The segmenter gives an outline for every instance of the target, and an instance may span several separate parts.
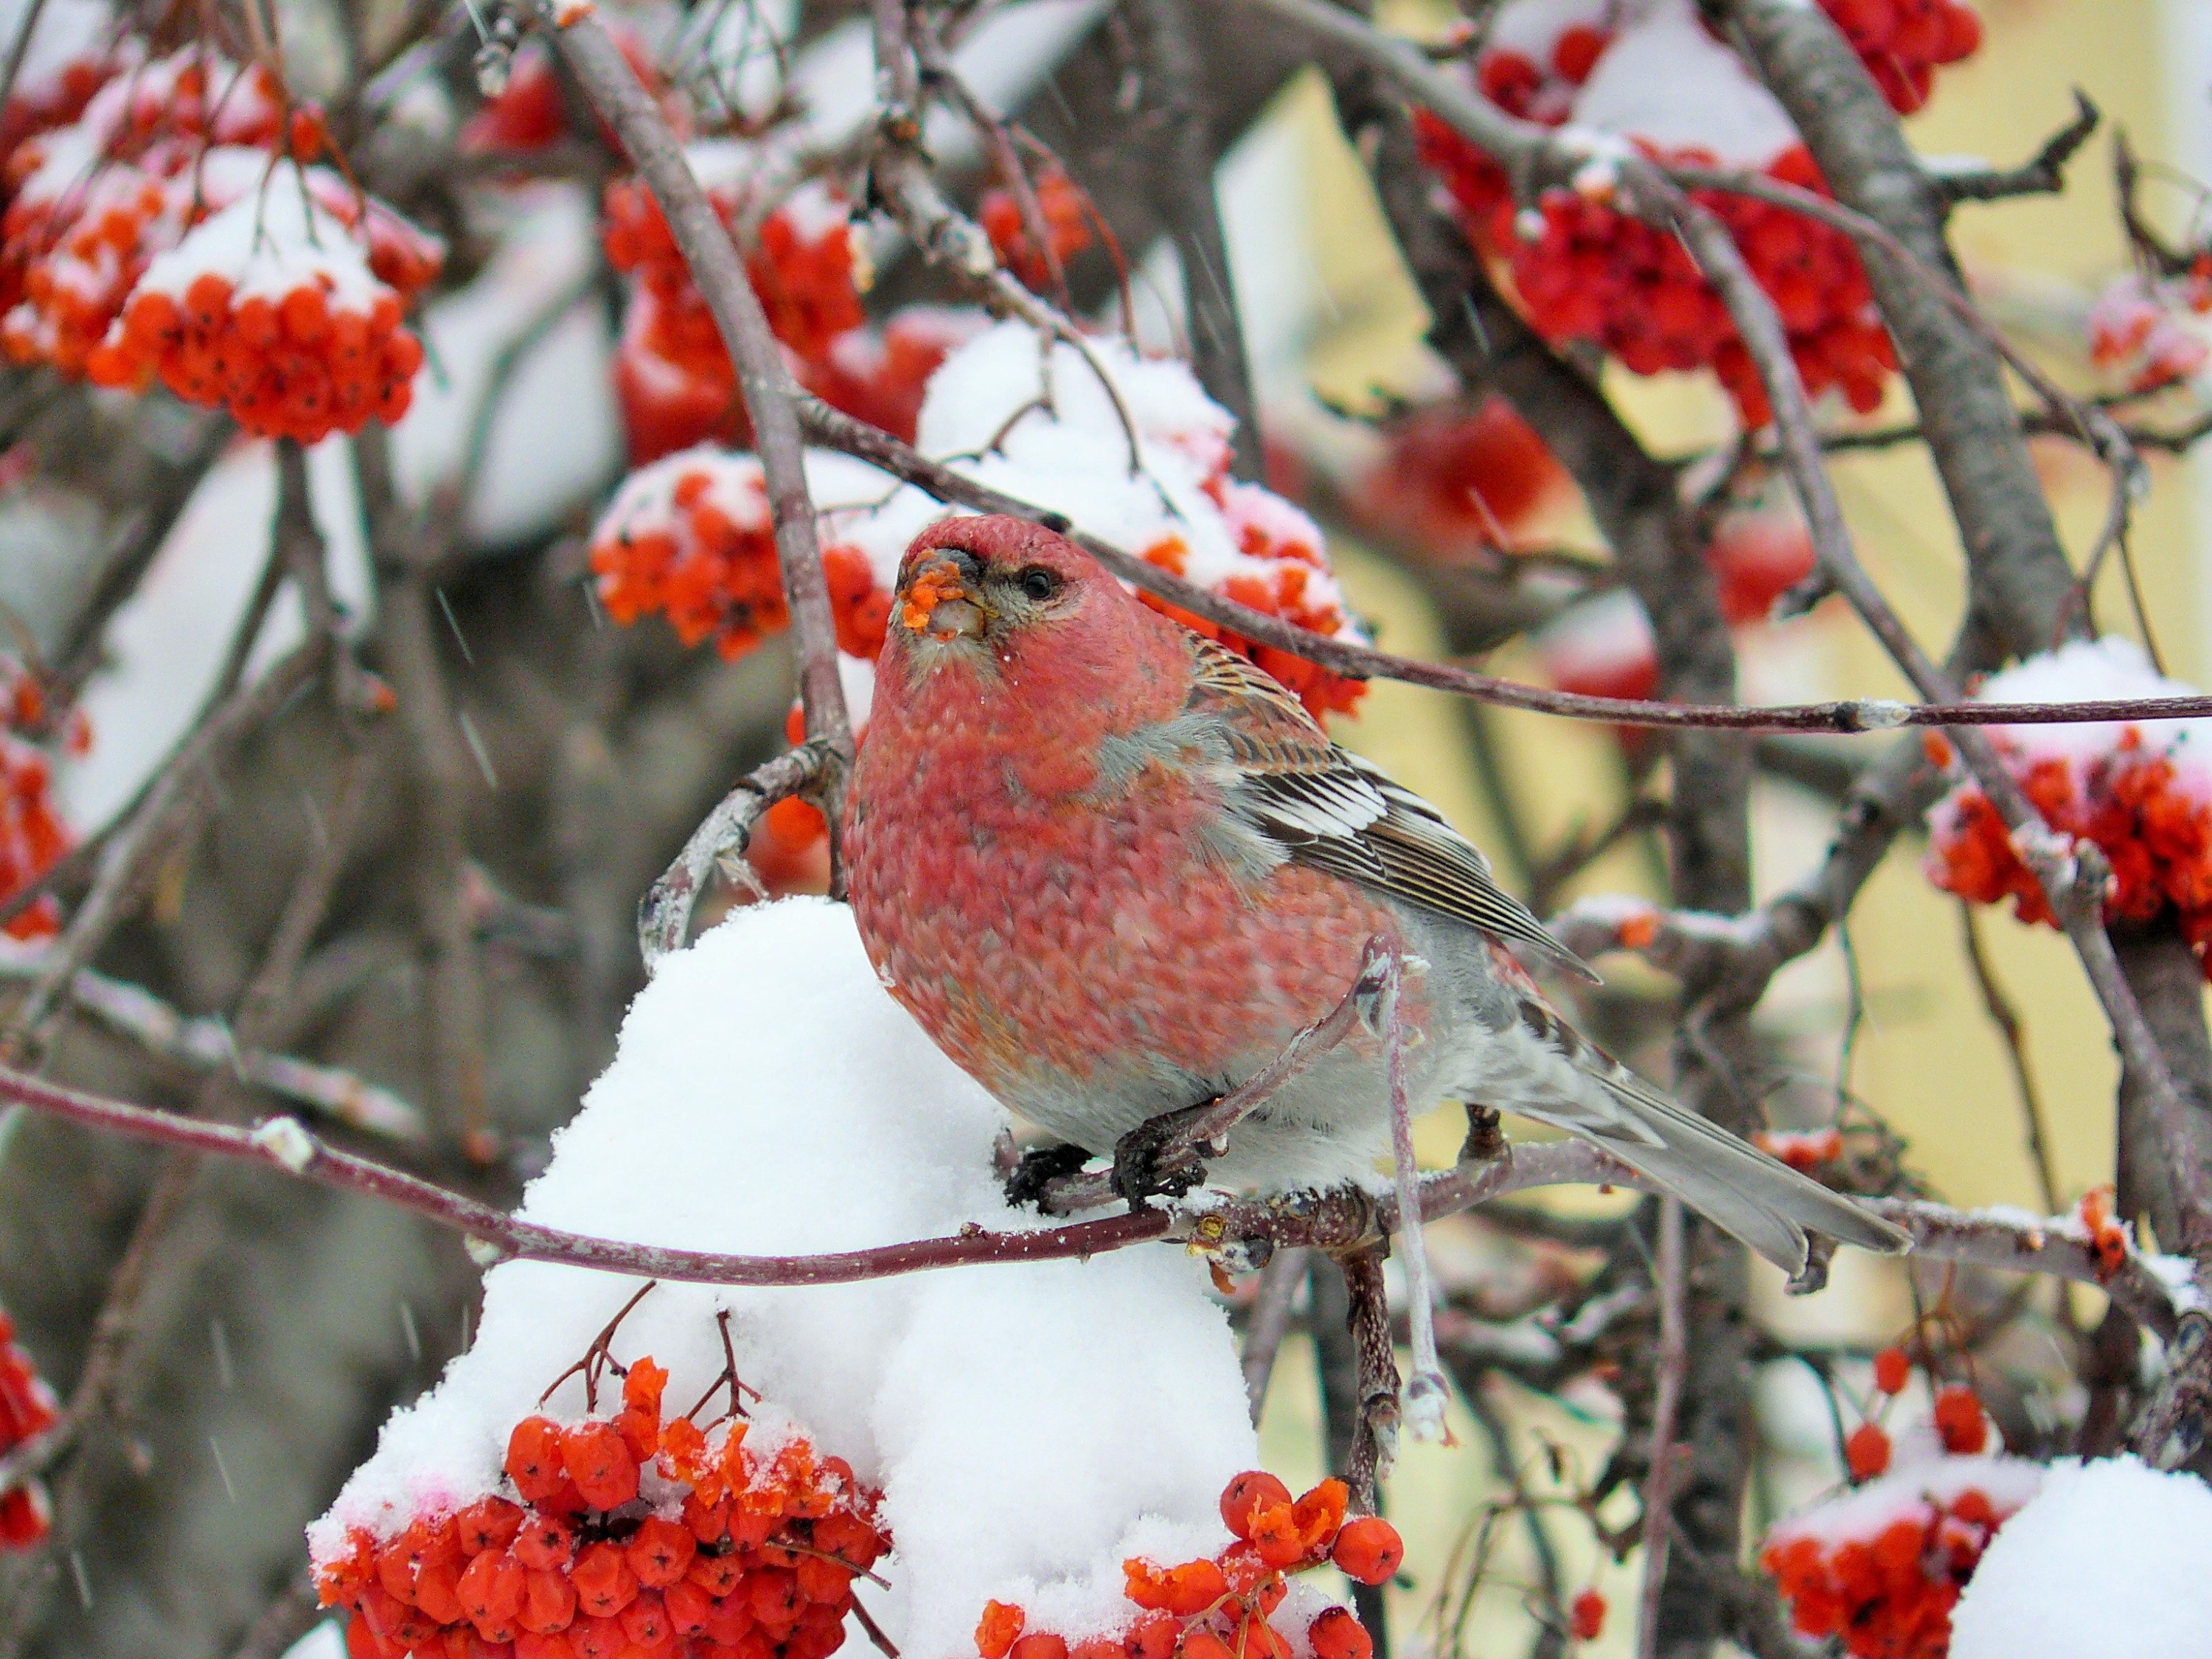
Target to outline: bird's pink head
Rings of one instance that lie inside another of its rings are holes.
[[[1072,647],[1082,635],[1121,624],[1132,604],[1123,590],[1093,559],[1065,538],[1042,526],[1010,516],[946,518],[927,527],[912,543],[902,562],[891,611],[892,647],[913,670],[926,672],[951,662],[1003,660],[1009,651]]]

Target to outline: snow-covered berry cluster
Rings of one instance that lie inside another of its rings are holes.
[[[953,350],[933,374],[916,426],[921,447],[1018,498],[1063,511],[1120,544],[1224,596],[1332,637],[1357,638],[1319,531],[1304,514],[1270,491],[1230,477],[1229,416],[1206,398],[1181,363],[1139,359],[1116,340],[1099,338],[1090,360],[1064,344],[1053,347],[1048,402],[1038,341],[1024,325],[989,329]],[[714,637],[726,655],[737,655],[787,624],[763,477],[754,458],[700,446],[642,467],[619,490],[592,534],[592,559],[602,599],[618,621],[664,613],[688,644]],[[883,644],[899,561],[912,537],[945,509],[864,465],[819,453],[806,459],[840,647],[854,663],[872,663]],[[1364,685],[1176,612],[1278,675],[1317,713],[1352,708]]]
[[[2040,1465],[1996,1453],[1992,1428],[1973,1389],[1955,1384],[1934,1388],[1929,1423],[1905,1429],[1895,1442],[1883,1423],[1911,1381],[1913,1363],[1903,1346],[1880,1350],[1872,1364],[1877,1407],[1844,1443],[1850,1487],[1774,1527],[1764,1542],[1760,1560],[1791,1604],[1797,1630],[1807,1636],[1838,1638],[1853,1659],[1942,1659],[1948,1650],[1951,1612],[1998,1526],[2033,1496],[2042,1475]]]
[[[48,1430],[59,1419],[58,1402],[27,1355],[16,1343],[14,1320],[0,1309],[0,1457]],[[29,1478],[0,1493],[0,1550],[27,1547],[45,1539],[51,1528],[51,1507],[42,1482]]]
[[[0,903],[9,901],[42,875],[70,848],[71,840],[52,794],[52,760],[46,733],[50,723],[46,694],[38,679],[14,657],[0,653]],[[4,933],[19,940],[50,936],[58,929],[61,914],[53,898],[42,896],[7,924]],[[63,747],[80,751],[87,741],[87,728],[81,716],[73,714],[64,726]]]
[[[1790,1603],[1795,1627],[1805,1636],[1836,1639],[1854,1659],[1942,1659],[1949,1649],[1951,1611],[1998,1528],[2034,1495],[2044,1471],[2027,1460],[1990,1455],[1947,1455],[1875,1477],[1778,1525],[1766,1535],[1759,1560]]]
[[[646,1357],[627,1367],[619,1413],[565,1422],[533,1415],[514,1425],[504,1461],[505,1487],[453,1510],[418,1515],[386,1536],[357,1526],[315,1565],[322,1602],[354,1613],[346,1642],[354,1659],[398,1659],[405,1652],[476,1652],[478,1642],[516,1659],[617,1659],[629,1652],[686,1659],[826,1659],[843,1644],[852,1585],[890,1546],[875,1518],[876,1496],[862,1489],[848,1465],[795,1433],[772,1447],[748,1444],[748,1422],[733,1415],[702,1431],[690,1415],[663,1415],[667,1371]]]
[[[158,379],[186,401],[227,407],[247,430],[310,441],[404,412],[421,346],[398,323],[405,305],[441,268],[441,245],[315,161],[329,145],[321,116],[307,106],[289,107],[261,66],[240,70],[191,48],[148,63],[119,48],[116,68],[73,122],[26,137],[6,161],[10,198],[0,224],[0,344],[16,362],[41,362],[106,386],[143,388]]]
[[[1381,1584],[1395,1573],[1404,1554],[1396,1528],[1377,1516],[1346,1518],[1347,1487],[1328,1479],[1296,1500],[1278,1478],[1256,1469],[1234,1475],[1221,1492],[1220,1512],[1235,1541],[1218,1553],[1168,1565],[1139,1556],[1123,1562],[1127,1620],[1114,1632],[1074,1639],[1033,1626],[1023,1605],[988,1601],[975,1633],[977,1659],[1287,1659],[1303,1650],[1317,1659],[1370,1659],[1372,1638],[1348,1608],[1290,1602],[1289,1577],[1331,1562],[1359,1583]]]
[[[633,459],[641,461],[716,436],[744,441],[734,371],[705,301],[696,286],[657,204],[641,181],[628,178],[609,185],[605,200],[605,243],[611,264],[633,279],[616,365],[617,385],[629,430]],[[823,360],[834,341],[865,321],[855,281],[848,203],[828,185],[810,180],[764,216],[745,266],[776,337],[801,364]],[[722,221],[734,231],[750,208],[750,186],[763,161],[759,147],[740,140],[710,140],[690,145],[686,153]]]
[[[2212,354],[2199,319],[2212,308],[2212,270],[2203,270],[2179,281],[2157,281],[2134,272],[2109,283],[2092,303],[2086,320],[2091,359],[2095,367],[2116,377],[2131,392],[2152,392],[2189,380],[2203,368]]]
[[[1550,190],[1534,204],[1517,203],[1505,171],[1425,112],[1417,118],[1423,155],[1455,198],[1470,236],[1505,270],[1533,325],[1549,340],[1594,343],[1638,374],[1706,368],[1719,379],[1751,425],[1771,418],[1765,390],[1725,308],[1677,237],[1626,216],[1613,202],[1607,163],[1594,159],[1574,190]],[[1780,106],[1685,4],[1660,0],[1605,33],[1612,9],[1579,0],[1520,0],[1504,13],[1474,71],[1478,88],[1511,113],[1611,135],[1628,149],[1660,162],[1750,170],[1802,188],[1825,192],[1824,181]],[[1844,234],[1786,209],[1729,192],[1698,191],[1695,198],[1726,225],[1778,312],[1800,373],[1813,395],[1833,389],[1863,412],[1878,406],[1897,362],[1856,252]]]
[[[986,192],[978,204],[977,217],[1006,268],[1032,291],[1043,292],[1052,287],[1052,270],[1089,246],[1094,239],[1090,220],[1091,210],[1086,197],[1062,167],[1049,165],[1037,173],[1032,184],[1049,253],[1033,239],[1012,190],[1000,186]]]
[[[2108,917],[2147,921],[2170,908],[2201,957],[2212,938],[2212,725],[2199,720],[1992,727],[1990,740],[2044,821],[2063,836],[2094,843],[2112,866],[2105,907]],[[1993,904],[2010,896],[2022,921],[2057,925],[2039,883],[1995,806],[1978,786],[1963,776],[1931,811],[1927,874],[1937,886],[1973,902]],[[2110,637],[2065,645],[1989,678],[1976,695],[1987,702],[2043,702],[2191,696],[2193,689],[2156,674],[2132,641]],[[1944,767],[1956,764],[1948,743],[1930,738],[1930,758]]]

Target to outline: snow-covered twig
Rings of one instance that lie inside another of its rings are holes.
[[[143,988],[87,969],[76,974],[67,993],[70,1003],[156,1056],[204,1072],[220,1069],[231,1073],[240,1081],[365,1133],[404,1142],[419,1140],[424,1131],[419,1110],[397,1094],[345,1070],[261,1049],[241,1048],[228,1024],[210,1017],[186,1017]],[[28,979],[41,973],[46,951],[0,949],[0,979]]]
[[[737,376],[767,483],[784,587],[799,661],[799,690],[807,732],[848,760],[854,750],[852,731],[838,672],[835,628],[802,460],[802,441],[789,373],[737,252],[660,111],[600,23],[586,8],[556,8],[540,0],[540,17],[597,112],[612,129],[651,191],[713,317]],[[835,779],[830,788],[834,884],[836,811]]]
[[[1644,1566],[1638,1610],[1636,1650],[1638,1659],[1656,1659],[1660,1640],[1659,1614],[1671,1540],[1678,1420],[1688,1367],[1684,1217],[1680,1200],[1670,1194],[1660,1199],[1654,1277],[1659,1311],[1658,1340],[1654,1359],[1656,1382],[1642,1526]]]

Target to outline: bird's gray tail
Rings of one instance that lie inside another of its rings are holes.
[[[1878,1253],[1895,1253],[1909,1247],[1910,1238],[1901,1230],[1631,1078],[1639,1086],[1630,1091],[1610,1079],[1599,1080],[1638,1127],[1649,1132],[1657,1145],[1632,1132],[1591,1138],[1763,1256],[1795,1277],[1807,1265],[1808,1230]]]
[[[1577,1134],[1611,1152],[1794,1277],[1807,1265],[1808,1230],[1878,1253],[1897,1253],[1911,1246],[1907,1234],[1672,1100],[1570,1028],[1552,1011],[1531,1001],[1523,1004],[1522,1018],[1561,1053],[1583,1081],[1574,1101],[1547,1109],[1515,1109]]]

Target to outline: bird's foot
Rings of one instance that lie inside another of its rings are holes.
[[[1003,1187],[1010,1207],[1036,1206],[1041,1209],[1047,1188],[1053,1182],[1079,1172],[1091,1155],[1088,1150],[1071,1143],[1052,1143],[1027,1148],[1004,1179]]]
[[[1115,1190],[1127,1201],[1133,1212],[1149,1208],[1147,1200],[1155,1195],[1178,1198],[1202,1182],[1206,1170],[1194,1150],[1178,1140],[1177,1131],[1216,1103],[1208,1100],[1194,1106],[1163,1113],[1143,1122],[1121,1137],[1115,1147],[1112,1176]]]

